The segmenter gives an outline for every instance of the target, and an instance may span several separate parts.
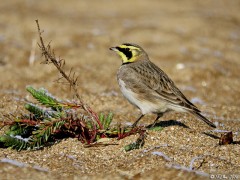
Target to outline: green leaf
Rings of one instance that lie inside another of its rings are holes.
[[[160,126],[153,126],[155,127],[150,127],[149,130],[156,131],[160,131],[164,128]]]
[[[99,118],[100,122],[105,130],[107,130],[109,127],[112,121],[113,117],[113,113],[110,112],[107,116],[106,118],[105,115],[102,113],[100,113]]]
[[[107,117],[105,121],[105,124],[104,129],[108,129],[113,119],[113,113],[110,112]]]
[[[28,92],[30,92],[33,97],[37,100],[38,100],[38,102],[51,108],[56,111],[62,111],[62,104],[55,98],[44,89],[41,89],[37,90],[33,88],[30,86],[29,86],[26,88]]]
[[[125,146],[125,148],[124,146],[125,151],[130,151],[135,149],[139,149],[142,148],[145,142],[145,137],[147,137],[143,134],[140,134],[139,138],[136,140],[136,142],[130,144]]]
[[[102,125],[104,121],[104,115],[105,114],[101,113],[100,112],[99,119],[101,123]]]
[[[23,140],[25,139],[16,138],[15,136],[3,135],[4,136],[0,136],[0,142],[2,142],[3,143],[5,147],[10,147],[14,149],[18,149],[16,150],[21,151],[23,149],[27,149],[29,146],[31,149],[31,144],[27,141]]]
[[[26,109],[34,115],[36,119],[43,119],[45,115],[45,111],[41,108],[36,105],[29,103],[27,104],[25,104],[25,109]]]
[[[9,130],[4,133],[7,135],[13,135],[11,136],[20,135],[23,131],[23,130],[19,124],[17,123],[15,124],[11,126],[10,126]]]

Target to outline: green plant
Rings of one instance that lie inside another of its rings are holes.
[[[12,120],[4,121],[4,126],[8,125],[9,128],[4,135],[0,136],[0,141],[4,147],[10,147],[19,151],[27,149],[38,149],[42,147],[50,145],[64,138],[71,137],[78,138],[82,143],[91,144],[102,138],[109,137],[118,137],[118,139],[140,132],[140,128],[122,127],[121,126],[109,128],[113,118],[113,113],[105,115],[102,112],[99,116],[99,121],[78,111],[82,106],[75,103],[65,102],[58,100],[44,89],[42,88],[37,90],[29,86],[27,90],[39,103],[29,103],[25,104],[25,109],[29,111],[29,114],[23,115],[19,117],[16,117]]]
[[[31,114],[18,117],[11,121],[5,121],[3,125],[9,125],[9,128],[3,136],[0,136],[0,142],[2,142],[5,147],[10,147],[14,148],[18,150],[27,149],[38,149],[48,144],[57,140],[61,137],[77,137],[84,142],[91,143],[96,140],[96,136],[101,126],[97,125],[97,123],[84,114],[77,114],[77,109],[82,107],[80,105],[63,102],[57,99],[50,94],[44,89],[37,90],[31,87],[27,87],[27,91],[39,102],[39,104],[45,106],[43,107],[39,106],[38,104],[28,103],[25,106],[26,110],[28,110]],[[100,122],[110,124],[112,119],[112,115],[111,112],[107,118],[102,117]],[[103,133],[99,135],[103,137]],[[91,126],[85,126],[88,124]]]

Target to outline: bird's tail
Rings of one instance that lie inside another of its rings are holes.
[[[216,128],[216,126],[210,121],[205,117],[204,116],[199,113],[201,112],[193,112],[193,113],[196,117],[200,119],[206,123],[210,126],[214,128]]]

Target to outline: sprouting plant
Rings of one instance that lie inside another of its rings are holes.
[[[38,102],[38,104],[28,103],[25,106],[26,110],[31,114],[18,117],[11,121],[4,121],[5,125],[9,125],[9,129],[4,135],[0,136],[0,140],[4,145],[6,147],[10,147],[14,148],[18,150],[27,149],[38,149],[51,143],[61,138],[59,137],[76,137],[84,143],[90,144],[96,141],[100,138],[106,136],[105,134],[108,129],[113,117],[112,113],[109,113],[106,117],[102,114],[99,115],[100,122],[94,120],[88,116],[83,114],[80,114],[76,111],[83,106],[76,104],[62,101],[58,100],[50,94],[44,89],[37,90],[29,86],[27,90]]]
[[[112,113],[105,115],[102,112],[99,116],[99,121],[96,120],[78,111],[82,106],[75,103],[66,102],[59,100],[42,88],[37,90],[29,86],[28,85],[27,90],[39,103],[29,103],[25,104],[25,108],[30,114],[22,115],[11,120],[4,121],[4,126],[8,125],[9,128],[4,135],[0,136],[0,141],[4,147],[10,147],[18,150],[18,151],[26,149],[38,149],[45,146],[50,145],[64,138],[70,137],[77,138],[83,143],[90,144],[95,142],[102,138],[118,137],[120,139],[130,135],[142,132],[141,128],[121,127],[120,126],[114,127],[110,127],[113,117]]]

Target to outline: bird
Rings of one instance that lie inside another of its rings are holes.
[[[117,75],[117,80],[121,91],[123,95],[129,102],[140,110],[141,114],[133,124],[132,127],[136,127],[139,121],[147,114],[156,114],[157,116],[152,126],[153,127],[164,114],[171,111],[182,112],[186,112],[194,115],[194,116],[208,124],[210,127],[217,128],[212,122],[202,115],[200,110],[192,103],[187,99],[185,95],[181,92],[167,74],[150,60],[148,55],[144,49],[138,45],[133,43],[124,43],[118,46],[112,47],[110,49],[118,54],[122,60],[122,64],[118,70]]]

